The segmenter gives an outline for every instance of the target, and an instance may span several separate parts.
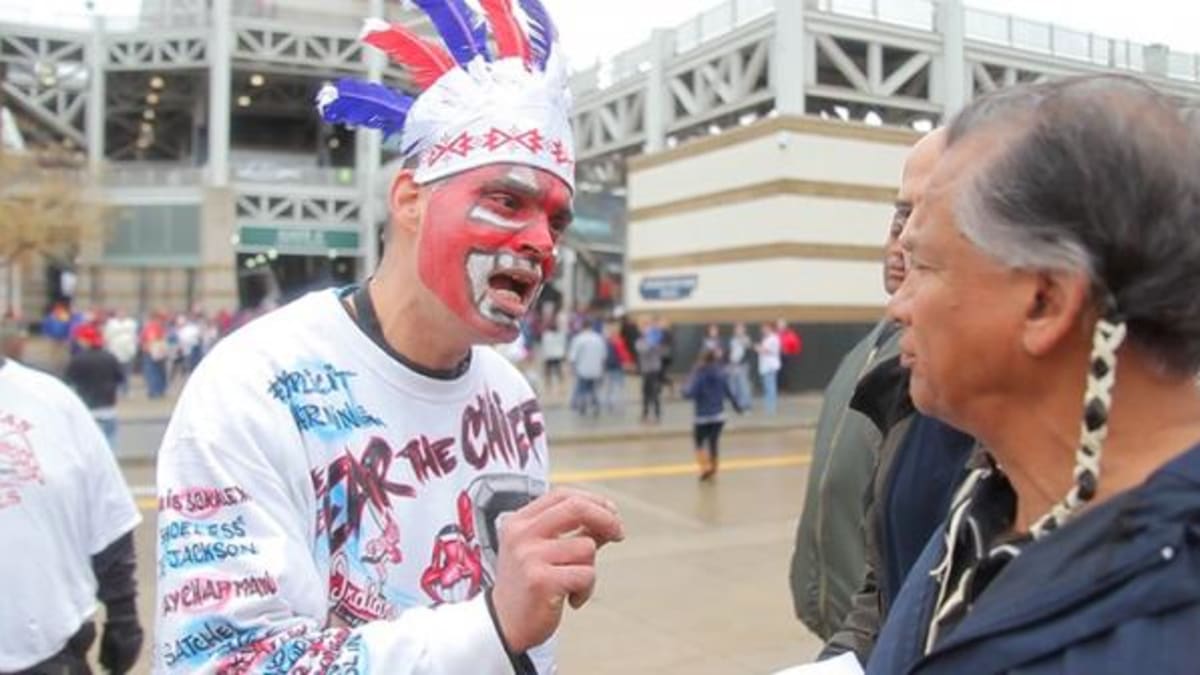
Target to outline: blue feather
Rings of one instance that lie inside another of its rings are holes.
[[[340,79],[335,84],[327,86],[318,95],[318,107],[325,122],[382,130],[387,135],[397,134],[401,132],[414,99],[398,93],[383,85],[352,79]]]
[[[486,55],[486,34],[480,35],[477,31],[478,23],[474,14],[463,0],[414,0],[416,5],[422,9],[436,28],[448,50],[459,64],[464,67],[479,55]]]
[[[518,0],[519,4],[529,21],[529,27],[528,31],[532,54],[532,60],[540,70],[544,70],[551,53],[554,43],[557,39],[557,30],[549,14],[541,0]]]

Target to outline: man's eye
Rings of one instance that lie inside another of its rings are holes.
[[[507,193],[492,193],[487,196],[487,200],[494,205],[502,209],[509,211],[516,211],[520,206],[520,200],[516,197]]]

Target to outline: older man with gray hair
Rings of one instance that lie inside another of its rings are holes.
[[[910,394],[919,409],[972,434],[988,449],[991,461],[968,478],[942,531],[934,535],[893,607],[868,665],[868,673],[1196,673],[1195,643],[1200,631],[1200,396],[1193,384],[1200,358],[1200,143],[1171,101],[1135,79],[1106,76],[1011,88],[976,100],[951,123],[945,155],[903,237],[909,274],[889,310],[905,327],[900,353],[911,372]]]

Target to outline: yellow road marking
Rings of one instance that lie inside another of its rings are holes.
[[[696,464],[686,463],[675,464],[605,468],[592,470],[559,472],[551,474],[551,484],[565,484],[671,476],[690,475],[697,473]],[[721,460],[720,467],[721,472],[738,471],[795,466],[807,466],[811,461],[811,454],[790,454],[785,455],[751,458]],[[157,500],[153,497],[139,497],[136,501],[138,507],[144,511],[154,511],[157,507]]]
[[[563,484],[652,477],[688,475],[697,473],[697,465],[690,463],[681,464],[612,468],[583,471],[552,473],[551,482],[555,484]],[[767,457],[724,460],[720,462],[720,471],[732,471],[806,465],[812,460],[809,455],[797,454]]]

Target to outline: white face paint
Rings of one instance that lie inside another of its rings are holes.
[[[511,231],[518,231],[524,228],[528,224],[508,218],[497,213],[484,205],[480,204],[473,207],[469,213],[467,218],[492,226]]]
[[[526,227],[529,223],[512,219],[497,213],[486,205],[481,204],[473,207],[467,217],[492,226],[511,231],[518,231]],[[537,180],[537,175],[532,167],[524,166],[513,166],[505,176],[505,180],[524,188],[532,194],[540,193],[541,188]]]
[[[489,280],[494,273],[510,270],[520,270],[528,273],[537,279],[534,288],[524,299],[531,301],[539,296],[542,283],[540,266],[529,260],[506,252],[490,253],[472,253],[467,258],[467,274],[476,306],[482,315],[492,321],[505,325],[515,326],[519,323],[518,319],[499,310],[491,298]]]
[[[508,180],[526,187],[530,192],[537,193],[542,190],[537,180],[537,176],[533,168],[526,166],[513,166],[506,176]]]

